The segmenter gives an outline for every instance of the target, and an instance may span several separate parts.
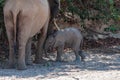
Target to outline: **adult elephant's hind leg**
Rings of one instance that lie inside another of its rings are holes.
[[[4,12],[4,20],[7,34],[9,45],[9,59],[7,68],[14,68],[15,66],[15,56],[14,47],[15,47],[14,44],[15,46],[14,41],[14,34],[13,36],[14,32],[14,26],[9,13],[8,15],[7,12]]]
[[[18,55],[18,67],[16,67],[20,70],[22,70],[26,69],[25,57],[25,53],[26,43],[28,41],[23,38],[22,40],[22,36],[19,40]]]
[[[25,54],[26,50],[26,45],[28,41],[30,32],[30,29],[29,31],[27,26],[29,25],[25,24],[23,25],[22,26],[18,28],[18,38],[17,36],[18,42],[18,46],[19,44],[18,49],[18,68],[19,70],[23,70],[26,69],[26,65],[25,60],[26,52]],[[21,31],[20,32],[20,30],[21,30]]]
[[[35,58],[35,63],[44,63],[45,61],[42,57],[44,51],[43,50],[44,43],[46,38],[48,26],[49,21],[49,19],[43,27],[41,31],[41,35],[38,41],[37,48],[37,50]]]
[[[7,31],[8,38],[9,44],[9,62],[7,68],[14,68],[15,66],[15,56],[16,52],[15,54],[14,49],[15,46],[14,45],[13,36],[11,31]]]
[[[27,42],[26,46],[26,50],[25,61],[27,65],[32,65],[32,63],[31,52],[31,48],[32,38],[30,38]]]

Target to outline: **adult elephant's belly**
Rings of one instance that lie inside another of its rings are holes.
[[[50,17],[49,13],[50,15],[48,8],[49,10],[48,6],[45,7],[43,7],[43,8],[39,10],[39,9],[34,10],[33,14],[34,12],[34,17],[32,19],[30,23],[31,25],[30,24],[31,28],[30,26],[31,30],[30,37],[32,37],[37,33],[41,33],[41,31],[45,24],[48,24],[46,23]],[[41,7],[40,5],[39,7]],[[32,15],[31,14],[31,16],[32,16]]]
[[[38,18],[33,20],[33,21],[31,25],[32,26],[31,30],[30,37],[32,37],[37,33],[41,33],[42,28],[43,28],[46,23],[47,19],[49,19],[49,17],[47,17],[49,15],[45,15],[47,16],[45,17],[39,17],[39,20]]]

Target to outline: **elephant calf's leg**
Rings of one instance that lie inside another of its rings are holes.
[[[73,51],[75,52],[76,60],[74,60],[79,62],[80,60],[79,51],[78,50]]]
[[[64,51],[64,46],[60,46],[62,47],[58,47],[57,50],[57,56],[56,60],[58,61],[62,61],[61,57]]]
[[[80,62],[80,58],[79,51],[79,44],[76,44],[74,47],[75,57],[76,55],[76,60],[74,61]]]
[[[79,55],[81,56],[81,60],[84,61],[85,58],[85,54],[81,51],[79,51]]]

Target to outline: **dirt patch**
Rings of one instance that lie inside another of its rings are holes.
[[[45,64],[35,64],[31,66],[28,66],[28,69],[23,71],[21,71],[14,69],[2,69],[1,65],[0,68],[0,80],[120,80],[120,54],[118,53],[113,53],[112,51],[108,53],[107,53],[103,50],[99,49],[93,50],[94,49],[85,51],[87,53],[87,57],[85,61],[86,62],[82,62],[78,63],[70,61],[68,62],[49,62]],[[69,53],[69,57],[71,55],[72,57],[73,53]]]

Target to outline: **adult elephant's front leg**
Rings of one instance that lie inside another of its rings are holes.
[[[48,26],[48,21],[43,28],[41,32],[42,32],[38,42],[37,45],[37,50],[35,58],[35,63],[44,63],[46,61],[42,58],[44,50],[43,49],[44,43],[46,38]]]
[[[37,44],[37,48],[36,51],[37,49],[35,56],[35,63],[43,63],[44,61],[42,57],[43,51],[43,46],[41,45],[43,45],[42,41],[43,40],[43,35],[39,40]],[[41,39],[42,38],[42,40]]]

